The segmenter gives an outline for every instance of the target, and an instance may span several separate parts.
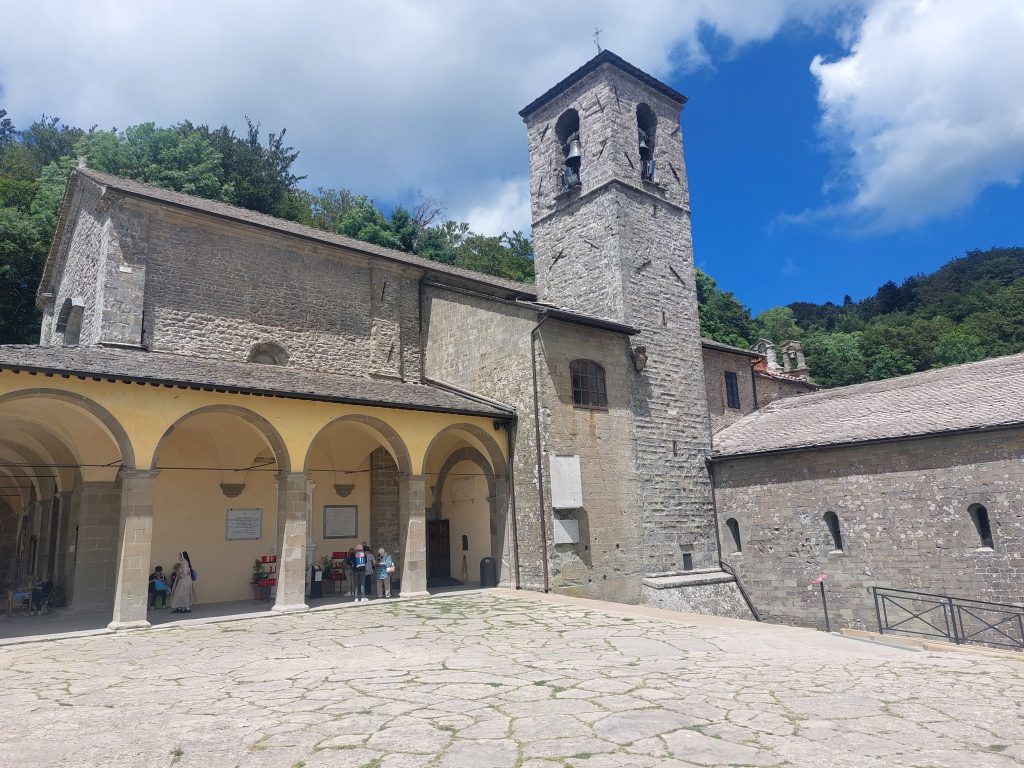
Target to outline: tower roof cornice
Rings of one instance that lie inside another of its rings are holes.
[[[686,102],[688,97],[631,64],[609,50],[604,50],[594,57],[521,110],[518,114],[524,119],[604,64],[613,66],[667,97],[679,103],[681,108]]]

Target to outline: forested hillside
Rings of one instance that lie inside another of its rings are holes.
[[[846,295],[841,304],[797,302],[768,310],[753,318],[731,294],[720,291],[708,277],[703,278],[701,321],[704,334],[727,343],[745,346],[762,336],[778,343],[790,339],[801,339],[814,380],[827,387],[886,378],[922,370],[1024,351],[1024,248],[1012,247],[971,252],[950,262],[932,274],[910,276],[899,285],[890,281],[880,287],[875,294],[856,303]]]
[[[338,187],[304,191],[292,169],[299,152],[285,144],[285,130],[262,137],[259,125],[249,121],[245,135],[237,136],[227,125],[214,129],[185,121],[166,128],[148,122],[120,131],[76,128],[47,116],[20,131],[0,108],[0,344],[37,342],[39,318],[34,296],[52,237],[69,172],[83,156],[92,168],[251,209],[464,268],[530,283],[534,275],[531,240],[520,232],[487,237],[472,232],[467,223],[445,219],[443,203],[421,198],[411,210],[399,207],[386,216],[368,197]],[[828,387],[887,377],[1024,350],[1024,248],[998,248],[955,259],[932,275],[917,275],[881,286],[874,295],[856,303],[846,296],[841,304],[800,302],[768,310],[755,317],[731,293],[722,291],[711,277],[697,270],[697,287],[702,335],[744,348],[763,336],[776,342],[800,338],[815,381]]]
[[[342,188],[320,188],[314,194],[301,188],[292,168],[299,153],[284,143],[285,130],[262,139],[258,125],[248,121],[247,135],[237,136],[227,125],[214,129],[186,121],[166,128],[147,122],[121,131],[76,128],[47,116],[20,131],[0,108],[0,344],[38,342],[39,318],[34,296],[52,238],[69,172],[83,156],[91,168],[255,210],[456,266],[525,282],[533,280],[532,243],[520,232],[487,237],[472,232],[466,223],[445,219],[443,204],[422,197],[411,211],[400,207],[385,215],[371,199]]]

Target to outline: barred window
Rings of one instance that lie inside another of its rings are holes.
[[[727,404],[729,408],[739,409],[741,407],[738,386],[738,376],[735,372],[725,371],[725,380],[727,400]]]
[[[599,410],[606,410],[608,406],[605,373],[604,368],[596,362],[579,359],[571,362],[570,366],[573,402],[575,407]]]

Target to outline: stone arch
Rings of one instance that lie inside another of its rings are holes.
[[[137,467],[135,452],[127,432],[117,419],[107,410],[93,400],[76,393],[50,389],[35,388],[13,392],[0,396],[0,405],[23,399],[40,398],[48,398],[77,406],[94,418],[104,427],[117,446],[121,455],[121,467],[132,470]]]
[[[304,469],[309,467],[313,451],[321,437],[330,429],[340,424],[349,424],[377,439],[393,458],[400,473],[408,475],[413,474],[411,458],[405,443],[395,429],[381,419],[363,414],[350,414],[333,419],[322,427],[308,444],[303,464]]]
[[[290,356],[286,348],[282,345],[273,341],[265,341],[254,344],[251,348],[248,357],[248,361],[253,363],[280,366],[287,366],[289,362]]]
[[[279,471],[286,473],[291,472],[291,460],[286,444],[277,429],[263,417],[253,411],[239,406],[223,404],[218,404],[197,408],[179,417],[164,433],[160,438],[154,451],[151,464],[154,469],[158,467],[160,450],[166,440],[175,430],[181,424],[195,417],[212,413],[224,413],[236,416],[253,426],[267,441],[275,455]]]
[[[455,450],[447,459],[439,471],[435,487],[435,498],[434,509],[439,504],[437,500],[441,497],[447,476],[455,465],[463,461],[469,461],[478,465],[487,480],[488,492],[492,514],[495,512],[496,501],[494,472],[490,464],[481,452],[473,447],[464,447]]]
[[[68,297],[63,303],[57,317],[55,329],[56,333],[60,334],[65,346],[74,346],[79,343],[84,312],[85,302],[81,297]]]
[[[424,464],[435,448],[439,441],[453,432],[460,432],[472,438],[471,443],[475,443],[479,452],[485,456],[489,462],[494,478],[508,479],[508,465],[504,455],[498,443],[488,431],[477,425],[469,423],[458,423],[449,426],[438,432],[430,442],[424,455]]]

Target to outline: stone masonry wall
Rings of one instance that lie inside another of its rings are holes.
[[[85,304],[79,342],[83,346],[97,343],[100,338],[102,314],[100,279],[104,258],[104,214],[100,209],[100,189],[91,183],[84,183],[81,192],[81,214],[74,223],[61,273],[54,276],[55,287],[52,313],[44,314],[44,319],[49,325],[41,334],[41,342],[53,346],[63,346],[63,334],[56,334],[55,327],[62,306],[67,298],[82,298]]]
[[[145,308],[147,340],[152,350],[244,361],[256,343],[273,342],[286,348],[292,365],[316,370],[419,379],[418,271],[372,263],[366,257],[241,225],[142,203],[149,214]]]
[[[756,380],[758,409],[779,399],[803,394],[815,391],[815,387],[808,382],[788,380],[766,375],[756,374]]]
[[[695,568],[718,564],[710,486],[704,460],[711,443],[698,324],[687,187],[678,116],[680,105],[608,65],[600,68],[526,118],[530,144],[535,248],[540,299],[636,326],[643,332],[631,342],[647,348],[647,368],[631,380],[636,466],[642,497],[645,566],[648,573],[681,570],[684,553],[691,552]],[[552,134],[557,118],[569,108],[579,111],[582,149],[582,188],[563,193],[553,186],[562,165],[561,149]],[[642,182],[638,165],[636,107],[646,102],[657,115],[655,183]]]
[[[707,403],[711,421],[711,428],[713,435],[756,409],[751,357],[704,347],[702,352],[706,383]],[[731,409],[728,405],[725,378],[726,371],[736,373],[740,407]]]
[[[377,448],[371,455],[370,533],[367,540],[375,555],[378,548],[384,547],[388,553],[393,553],[396,559],[399,548],[399,473],[393,458],[384,448]]]
[[[826,572],[830,618],[834,627],[876,628],[871,585],[1020,604],[1024,599],[1024,430],[1006,430],[767,456],[730,459],[715,464],[716,495],[724,558],[736,571],[756,607],[768,620],[816,627],[823,622],[819,591],[807,589],[812,579]],[[967,508],[976,503],[986,506],[990,517],[995,549],[983,549]],[[823,518],[825,511],[834,511],[840,522],[844,549],[837,552]],[[741,529],[742,553],[735,553],[726,521],[735,517]]]
[[[640,581],[644,571],[643,528],[637,511],[640,506],[634,444],[630,386],[634,369],[627,337],[620,334],[550,320],[542,326],[538,348],[538,364],[542,388],[542,433],[547,511],[551,518],[577,519],[579,523],[580,543],[551,546],[551,583],[554,590],[578,596],[632,603],[640,602]],[[579,455],[584,508],[577,510],[554,510],[551,506],[550,455]],[[573,407],[570,362],[581,357],[598,363],[605,369],[608,411],[595,411]]]
[[[546,531],[542,531],[539,522],[531,366],[530,332],[537,322],[536,311],[492,301],[486,298],[431,287],[425,290],[424,326],[426,355],[424,364],[427,377],[458,386],[516,408],[517,421],[513,438],[514,452],[512,471],[515,484],[516,520],[519,548],[521,586],[531,589],[543,589],[543,560],[541,554],[541,535],[550,538],[550,515]],[[505,538],[495,552],[510,553],[511,526],[499,523],[498,530],[505,530]],[[505,583],[512,570],[510,560],[500,569]]]

